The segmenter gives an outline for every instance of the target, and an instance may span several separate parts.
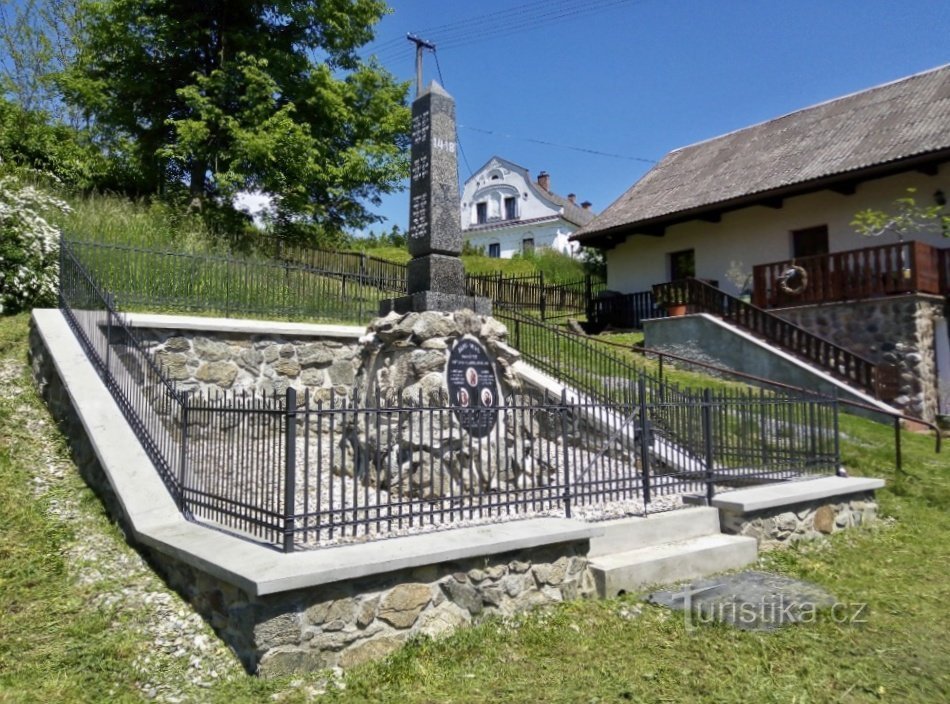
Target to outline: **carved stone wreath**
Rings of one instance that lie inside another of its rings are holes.
[[[796,265],[790,265],[783,273],[778,282],[779,288],[784,292],[791,295],[799,295],[807,288],[808,279],[807,271],[803,267]]]

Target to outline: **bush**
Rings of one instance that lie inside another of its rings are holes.
[[[40,305],[55,304],[58,278],[58,231],[45,217],[52,211],[66,212],[70,209],[66,203],[35,186],[27,184],[14,175],[0,176],[0,314],[11,314]]]
[[[111,163],[93,143],[88,133],[60,124],[52,123],[42,112],[28,111],[15,104],[0,98],[0,158],[8,164],[53,175],[67,188],[83,190],[114,186],[113,177],[126,175],[112,173],[118,166],[118,159]]]

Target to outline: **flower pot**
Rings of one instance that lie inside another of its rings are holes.
[[[673,304],[666,306],[666,310],[669,317],[677,317],[685,315],[687,308],[686,304]]]

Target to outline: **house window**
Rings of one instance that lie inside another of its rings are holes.
[[[483,224],[487,223],[488,215],[488,206],[487,202],[481,202],[476,204],[476,220],[477,224]]]
[[[693,249],[689,249],[671,253],[668,255],[669,261],[670,280],[673,281],[690,277],[695,277],[695,254]]]
[[[818,226],[797,230],[791,231],[792,245],[792,257],[796,258],[828,254],[829,250],[828,243],[828,230],[827,225]]]
[[[490,243],[488,246],[488,256],[492,258],[500,258],[500,243]]]
[[[517,218],[517,199],[514,197],[505,197],[504,202],[505,220],[512,220]]]
[[[524,238],[522,244],[522,249],[523,253],[528,253],[534,251],[534,238]]]

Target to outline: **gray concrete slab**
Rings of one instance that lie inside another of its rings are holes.
[[[288,554],[185,520],[122,414],[86,356],[59,310],[34,310],[33,321],[64,384],[105,473],[114,490],[136,541],[219,577],[257,596],[413,567],[552,544],[587,540],[602,533],[603,528],[577,521],[555,518],[543,518],[497,523]]]
[[[292,337],[319,337],[339,339],[358,339],[366,334],[366,328],[361,326],[264,321],[242,319],[138,313],[126,313],[125,316],[131,326],[141,328],[184,330],[210,332],[278,335]]]
[[[782,506],[818,500],[832,497],[874,491],[885,486],[884,480],[875,478],[849,477],[841,477],[833,476],[801,481],[787,482],[727,492],[715,496],[712,502],[713,506],[722,510],[735,513],[745,513]]]

